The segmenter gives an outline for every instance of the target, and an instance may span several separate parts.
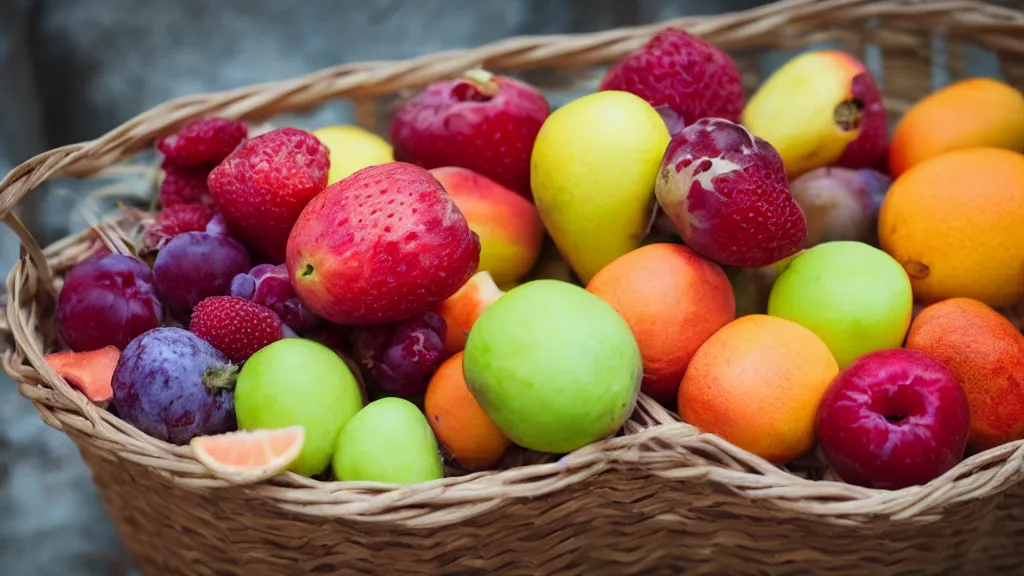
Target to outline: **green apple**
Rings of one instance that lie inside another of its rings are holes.
[[[868,352],[901,347],[912,317],[913,298],[910,280],[902,266],[885,252],[862,242],[850,241],[833,241],[820,244],[805,251],[794,259],[776,281],[769,296],[768,314],[797,322],[814,332],[828,345],[841,369]]]
[[[427,420],[416,406],[407,400],[395,397],[386,397],[371,402],[351,419],[339,434],[333,458],[334,475],[341,481],[369,481],[393,484],[413,484],[442,478],[444,474],[443,463],[435,436]]]
[[[468,386],[477,401],[494,422],[515,443],[530,450],[561,454],[614,434],[624,423],[635,406],[642,375],[642,360],[637,343],[627,323],[611,306],[579,286],[556,280],[535,280],[515,287],[487,308],[477,320],[469,334],[464,354],[463,367]]]
[[[315,341],[298,338],[285,338],[264,347],[246,361],[238,375],[235,391],[235,410],[239,428],[244,430],[271,429],[300,425],[305,428],[305,442],[300,455],[289,468],[296,473],[311,477],[323,472],[330,462],[338,435],[342,428],[360,409],[363,403],[362,393],[357,381],[345,362],[331,349]]]

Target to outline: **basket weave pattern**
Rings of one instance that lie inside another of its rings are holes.
[[[681,27],[733,53],[750,91],[758,82],[758,50],[797,49],[826,40],[864,57],[880,82],[892,119],[933,89],[936,61],[956,79],[965,40],[997,52],[1007,81],[1024,88],[1024,13],[966,1],[929,1],[791,0],[736,14],[689,18],[593,34],[513,38],[485,46],[405,60],[348,64],[296,79],[177,99],[141,114],[98,139],[49,151],[18,166],[0,184],[0,215],[22,240],[23,255],[7,278],[8,299],[3,330],[13,344],[2,356],[3,367],[48,424],[67,433],[79,446],[124,541],[142,569],[150,574],[524,574],[806,574],[987,574],[1019,568],[1024,543],[1024,441],[1004,445],[971,458],[929,485],[889,492],[800,477],[689,426],[644,396],[622,435],[584,448],[557,461],[461,476],[396,490],[360,483],[324,483],[288,474],[255,487],[238,487],[211,476],[187,449],[156,441],[88,402],[50,369],[42,355],[58,346],[52,312],[61,274],[97,246],[91,230],[42,249],[13,212],[19,201],[44,182],[60,176],[89,177],[132,155],[195,116],[212,114],[257,121],[343,97],[356,98],[362,124],[379,128],[397,94],[478,65],[497,72],[586,69],[615,61],[665,27]],[[934,53],[937,36],[947,40],[948,52]],[[883,58],[872,64],[871,47],[879,47]]]

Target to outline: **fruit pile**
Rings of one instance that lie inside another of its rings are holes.
[[[1024,300],[1024,96],[991,78],[962,80],[915,103],[890,133],[879,92],[866,66],[847,53],[824,50],[798,54],[747,96],[734,61],[716,47],[680,31],[668,30],[610,68],[597,90],[552,111],[541,91],[519,80],[478,70],[430,85],[402,105],[390,128],[390,141],[350,125],[306,131],[284,126],[250,138],[246,124],[222,118],[197,119],[155,144],[163,158],[159,205],[128,254],[100,252],[69,270],[59,296],[57,322],[65,350],[47,356],[53,370],[91,399],[153,438],[191,447],[214,474],[251,483],[288,470],[317,479],[411,484],[456,472],[498,468],[514,446],[540,454],[561,455],[619,432],[642,391],[696,427],[782,466],[818,453],[839,479],[862,486],[893,489],[932,481],[970,454],[1024,438],[1024,336],[1013,323]]]

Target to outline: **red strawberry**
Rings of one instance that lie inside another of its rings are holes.
[[[737,122],[745,104],[745,96],[739,71],[735,63],[726,53],[704,40],[695,37],[681,30],[670,29],[657,34],[643,47],[631,53],[610,69],[600,84],[599,90],[623,90],[641,97],[660,111],[673,135],[685,126],[705,117],[718,117]]]
[[[164,154],[167,162],[181,167],[214,166],[226,157],[247,137],[248,129],[244,123],[221,118],[207,118],[192,121],[176,133],[160,139],[156,145],[157,149]]]
[[[302,130],[288,127],[274,130],[251,139],[233,152],[211,172],[208,182],[215,204],[224,217],[232,234],[261,252],[275,263],[282,263],[285,258],[285,248],[292,226],[305,205],[326,187],[330,162],[327,148],[313,135]]]
[[[655,187],[657,200],[691,249],[722,265],[755,268],[768,265],[792,255],[800,250],[807,234],[806,218],[790,191],[787,174],[781,156],[769,143],[753,136],[741,125],[719,118],[705,118],[685,128],[673,137],[665,154]]]
[[[164,174],[159,193],[161,205],[165,207],[182,204],[211,204],[212,200],[207,184],[207,179],[211,169],[205,166],[195,167],[180,167],[170,163],[165,160],[162,166]]]
[[[464,216],[438,181],[427,170],[407,163],[393,162],[363,169],[330,186],[310,202],[296,222],[288,242],[287,266],[293,287],[300,300],[318,315],[336,324],[359,325],[397,321],[432,308],[447,298],[465,283],[478,267],[481,246],[477,234],[470,229]]]
[[[484,175],[525,196],[530,197],[530,158],[537,133],[549,113],[549,106],[543,94],[530,85],[508,77],[491,75],[481,71],[472,71],[460,79],[436,82],[405,104],[396,114],[390,130],[396,160],[412,163],[428,169],[446,166],[464,167]]]
[[[200,301],[192,311],[189,330],[218,349],[233,362],[242,363],[262,348],[284,337],[282,320],[271,310],[263,306],[241,298],[229,296],[212,296]]]
[[[196,231],[205,231],[208,225],[214,216],[213,210],[202,204],[175,204],[166,207],[159,213],[155,225],[146,232],[144,243],[147,248],[157,250],[170,239],[180,234]]]

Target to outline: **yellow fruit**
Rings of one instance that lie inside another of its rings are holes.
[[[329,150],[330,158],[330,166],[327,184],[332,184],[363,168],[394,161],[393,148],[386,140],[358,126],[350,125],[336,125],[317,129],[312,132]]]
[[[994,307],[1012,306],[1024,297],[1024,155],[1009,150],[987,147],[974,147],[945,152],[916,164],[896,179],[882,205],[879,216],[879,238],[881,247],[903,265],[910,278],[915,298],[923,304],[955,297],[973,298]]]
[[[616,258],[640,246],[654,208],[654,183],[670,136],[662,118],[646,101],[631,93],[609,90],[589,94],[573,101],[552,113],[543,124],[535,142],[531,158],[531,185],[536,206],[549,233],[562,255],[583,282],[587,282],[601,268]]]

